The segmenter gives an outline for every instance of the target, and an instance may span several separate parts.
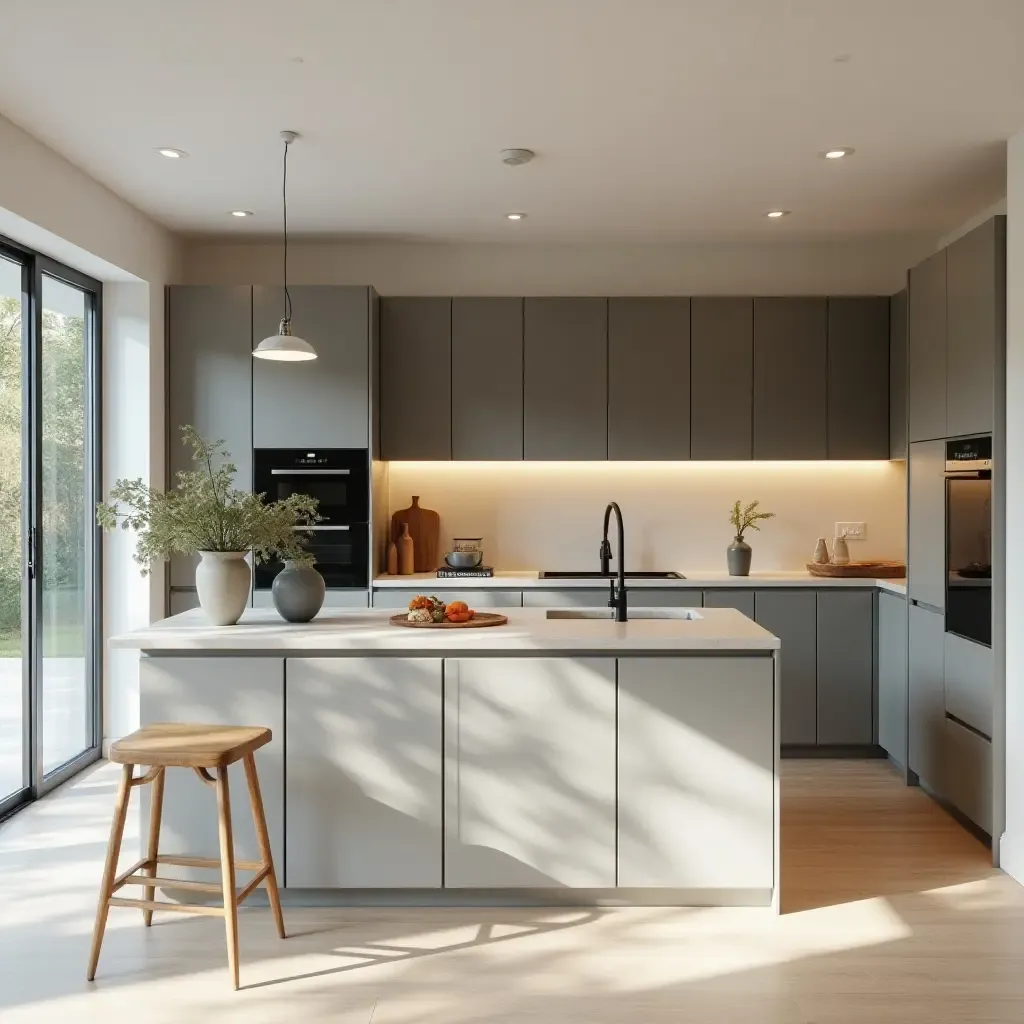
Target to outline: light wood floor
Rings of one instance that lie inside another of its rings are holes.
[[[263,1024],[267,1022],[409,1024],[629,1022],[633,1024],[834,1024],[1024,1022],[1024,890],[990,867],[989,852],[918,790],[907,789],[885,762],[784,762],[783,916],[760,910],[631,909],[623,910],[286,910],[291,939],[278,941],[268,910],[244,911],[241,924],[242,992],[228,986],[221,920],[157,914],[151,930],[133,910],[112,911],[96,984],[84,981],[90,927],[117,777],[106,765],[0,827],[0,1022],[6,1023],[119,1021]]]

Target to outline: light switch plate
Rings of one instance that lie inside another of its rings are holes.
[[[862,540],[866,539],[866,524],[863,522],[837,522],[835,525],[835,532],[834,536],[838,537],[843,536],[848,540]]]

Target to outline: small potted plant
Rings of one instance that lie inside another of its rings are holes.
[[[758,511],[759,501],[755,500],[744,506],[737,499],[732,509],[729,520],[735,530],[734,542],[727,548],[727,561],[729,574],[735,576],[749,576],[753,549],[744,541],[744,535],[747,529],[760,530],[759,522],[773,518],[775,513]]]
[[[263,495],[240,491],[231,486],[237,471],[222,441],[207,442],[192,426],[182,426],[183,443],[191,446],[200,469],[180,472],[175,487],[164,492],[150,487],[140,479],[117,481],[110,491],[111,502],[97,505],[97,521],[103,529],[133,529],[138,536],[135,558],[146,576],[154,562],[166,560],[173,554],[199,554],[201,559],[196,571],[196,587],[200,606],[214,625],[234,625],[247,604],[251,583],[251,570],[245,556],[251,551],[255,560],[260,563],[273,559],[310,562],[305,546],[310,526],[319,520],[316,498],[296,493],[280,501],[266,503]]]

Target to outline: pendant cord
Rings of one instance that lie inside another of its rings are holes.
[[[288,287],[288,222],[287,189],[288,154],[290,143],[287,139],[284,144],[283,169],[283,186],[282,190],[283,208],[283,225],[284,237],[283,260],[283,271],[285,302],[285,319],[291,321],[292,309],[290,294]]]

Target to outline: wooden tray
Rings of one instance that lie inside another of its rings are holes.
[[[906,567],[905,563],[893,561],[860,561],[850,563],[846,565],[839,565],[828,563],[807,563],[807,569],[810,574],[818,577],[841,578],[903,578],[906,574]]]
[[[507,616],[494,613],[476,612],[473,618],[465,622],[460,623],[448,622],[421,622],[408,620],[407,613],[392,615],[389,620],[392,625],[413,628],[438,629],[481,628],[508,624]]]

